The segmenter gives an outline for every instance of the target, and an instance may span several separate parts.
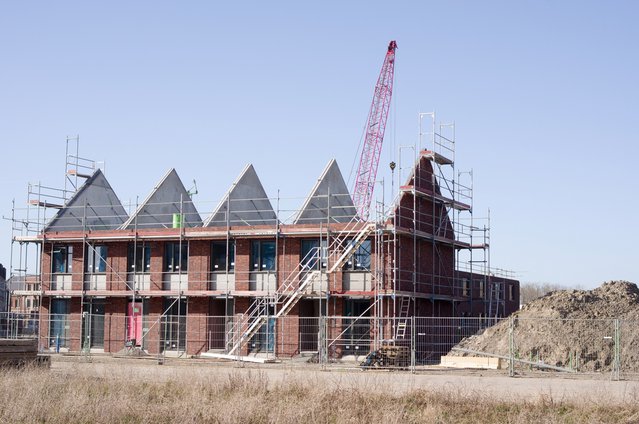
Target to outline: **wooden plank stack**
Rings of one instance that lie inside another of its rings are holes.
[[[38,343],[37,339],[0,339],[0,366],[4,367],[8,366],[41,365],[49,365],[48,356],[42,356],[38,355]]]

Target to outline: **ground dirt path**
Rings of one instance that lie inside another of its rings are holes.
[[[546,375],[542,377],[508,377],[504,371],[484,370],[449,370],[438,368],[422,369],[413,374],[405,371],[397,372],[331,368],[322,371],[317,365],[276,364],[252,365],[240,365],[229,362],[214,362],[188,359],[168,360],[162,366],[152,359],[125,359],[106,357],[92,357],[89,362],[86,358],[53,356],[51,371],[66,374],[81,372],[98,377],[108,377],[142,379],[153,381],[165,381],[190,375],[218,380],[226,380],[235,376],[260,376],[265,378],[269,385],[288,384],[327,384],[343,388],[355,388],[366,391],[382,390],[399,394],[415,390],[426,390],[459,395],[482,394],[508,401],[537,401],[582,403],[586,402],[603,403],[618,403],[639,402],[639,381],[611,381],[606,378],[575,377]]]

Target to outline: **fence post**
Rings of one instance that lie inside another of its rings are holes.
[[[322,370],[325,370],[325,365],[328,360],[327,355],[328,357],[327,331],[328,333],[327,325],[327,321],[326,316],[320,315],[319,319],[319,323],[318,342],[318,362]]]
[[[515,374],[514,369],[514,320],[512,314],[509,318],[509,377],[514,377]]]
[[[415,327],[416,323],[415,316],[410,316],[411,322],[411,372],[415,374],[416,356],[416,331]]]
[[[620,343],[621,341],[620,320],[615,318],[614,323],[614,350],[613,371],[613,375],[612,377],[613,381],[620,381],[620,350],[621,348]]]

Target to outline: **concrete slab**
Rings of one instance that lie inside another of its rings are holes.
[[[440,366],[451,368],[474,369],[502,369],[502,362],[499,358],[481,357],[467,357],[446,355],[441,357]]]

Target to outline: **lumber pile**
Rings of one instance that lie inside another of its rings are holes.
[[[384,367],[382,368],[392,367],[407,368],[410,364],[410,351],[408,346],[399,346],[387,344],[383,344],[380,349],[370,352],[365,359],[360,365],[363,369],[377,367]]]
[[[38,348],[37,339],[0,339],[0,366],[4,367],[9,366],[21,366],[29,364],[42,365],[49,365],[48,356],[42,356],[38,355]]]

